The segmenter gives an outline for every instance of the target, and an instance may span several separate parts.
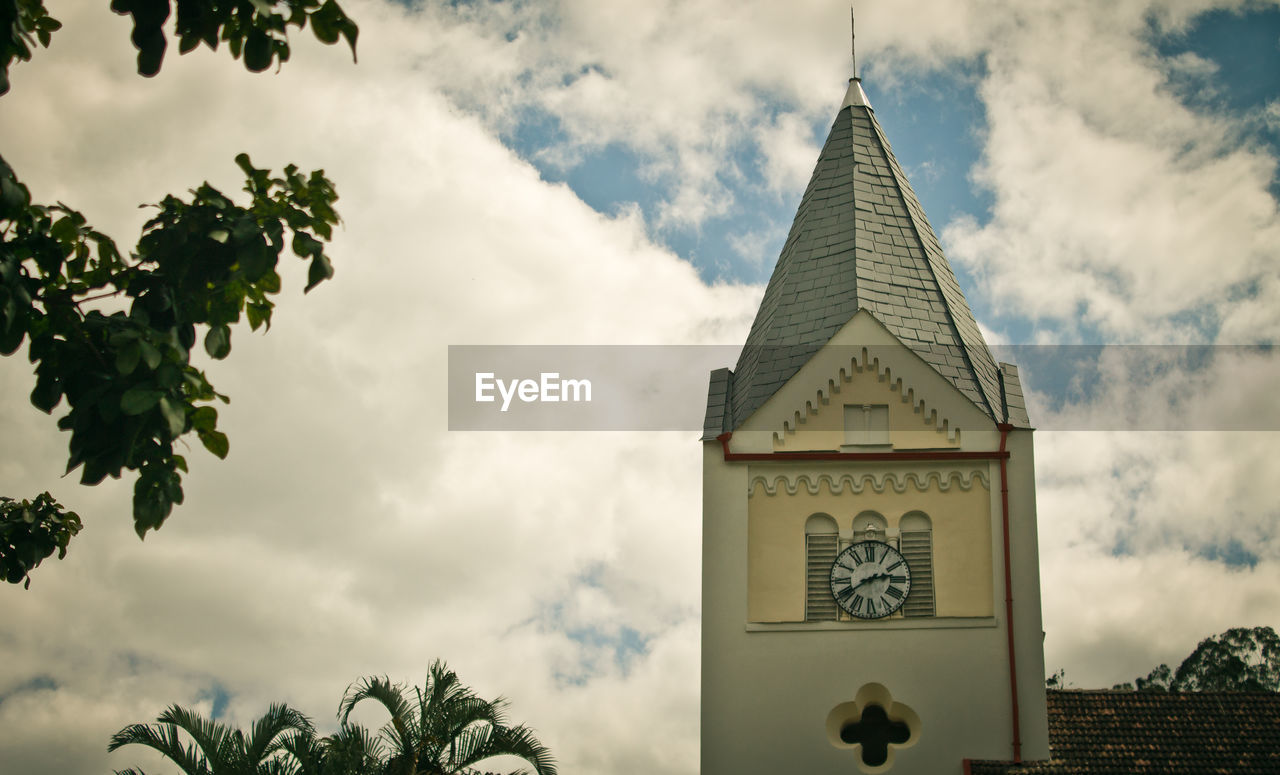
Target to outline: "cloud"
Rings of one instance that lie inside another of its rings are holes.
[[[143,544],[131,533],[128,481],[81,489],[62,476],[65,438],[25,402],[31,370],[21,357],[0,361],[0,421],[10,453],[0,457],[0,492],[52,492],[87,520],[67,559],[38,569],[31,591],[7,590],[0,636],[0,760],[19,772],[87,773],[148,763],[142,751],[104,752],[108,735],[177,701],[212,711],[217,686],[226,694],[226,719],[243,725],[283,699],[328,724],[346,683],[368,673],[419,682],[433,657],[446,657],[483,695],[511,697],[513,718],[532,723],[569,772],[696,772],[698,691],[699,447],[689,433],[448,433],[445,412],[448,344],[742,343],[762,289],[702,282],[690,264],[650,238],[653,228],[693,228],[741,204],[740,186],[785,197],[808,178],[805,127],[827,127],[848,73],[843,5],[701,2],[628,5],[625,24],[600,3],[421,5],[350,3],[362,28],[359,66],[342,51],[302,42],[279,75],[251,76],[222,54],[171,55],[157,79],[135,77],[127,20],[99,8],[68,8],[53,48],[16,67],[0,124],[6,158],[43,201],[63,199],[118,236],[135,231],[147,215],[135,206],[207,180],[229,192],[238,188],[232,156],[246,149],[258,165],[323,167],[338,185],[345,224],[332,247],[338,276],[303,298],[301,265],[290,265],[271,333],[235,332],[233,357],[210,367],[211,380],[234,401],[220,413],[233,450],[223,463],[193,450],[185,506]],[[859,17],[860,51],[903,79],[976,57],[986,63],[979,90],[989,123],[980,178],[995,202],[991,222],[957,222],[945,231],[949,249],[1001,315],[1074,335],[1161,342],[1195,334],[1235,343],[1275,337],[1275,203],[1264,194],[1275,161],[1260,149],[1231,147],[1232,125],[1181,106],[1148,42],[1148,23],[1177,32],[1206,4],[982,3],[873,4]],[[1109,685],[1186,654],[1202,636],[1276,615],[1276,543],[1265,483],[1274,480],[1274,435],[1039,433],[1038,446],[1047,662],[1083,685]],[[631,150],[664,193],[656,210],[591,211],[567,185],[549,183],[511,147],[514,130],[531,116],[552,117],[565,164],[614,142]],[[1231,391],[1264,391],[1269,372],[1241,362],[1192,385],[1186,406]],[[1244,545],[1257,562],[1232,566],[1210,548]],[[768,230],[741,234],[747,254]]]
[[[209,366],[211,380],[234,401],[219,412],[233,449],[225,463],[193,450],[186,501],[163,530],[138,543],[129,523],[129,481],[79,489],[60,477],[65,438],[21,399],[29,390],[29,367],[19,358],[0,363],[7,447],[25,450],[0,464],[2,491],[31,494],[47,487],[87,522],[66,561],[41,567],[29,595],[11,589],[0,634],[0,715],[9,731],[0,758],[24,772],[88,772],[149,762],[143,751],[105,752],[109,734],[177,702],[212,710],[213,686],[225,690],[226,720],[246,724],[274,701],[288,701],[328,725],[345,684],[367,673],[419,682],[432,658],[445,657],[484,694],[511,696],[513,716],[534,725],[569,770],[590,762],[615,772],[694,768],[696,737],[657,752],[639,738],[599,750],[595,742],[637,728],[697,727],[698,447],[688,434],[449,434],[444,413],[447,344],[741,342],[759,296],[755,287],[704,284],[688,264],[649,240],[635,211],[609,217],[590,210],[566,186],[546,184],[478,119],[425,86],[413,52],[439,31],[424,16],[367,3],[349,10],[361,23],[361,62],[353,67],[342,51],[303,44],[279,76],[251,77],[223,55],[172,56],[156,80],[133,77],[125,30],[112,37],[121,20],[101,10],[70,10],[55,48],[17,69],[5,116],[6,156],[39,198],[67,200],[105,230],[125,235],[145,217],[135,205],[208,179],[228,192],[237,188],[231,157],[245,148],[258,164],[323,166],[339,187],[343,225],[332,248],[338,278],[303,298],[301,266],[289,266],[273,328],[266,337],[236,332],[230,360]],[[562,686],[555,674],[585,666],[590,680]],[[600,707],[627,708],[627,718],[601,716]],[[632,643],[626,660],[615,659],[620,642]]]
[[[1242,343],[1274,340],[1276,320],[1253,310],[1275,307],[1274,284],[1269,281],[1280,241],[1280,217],[1268,188],[1276,167],[1276,157],[1260,148],[1236,145],[1237,135],[1226,118],[1194,112],[1181,102],[1167,79],[1188,69],[1185,57],[1165,63],[1155,53],[1148,32],[1151,16],[1133,4],[1109,6],[1058,4],[1055,11],[1017,13],[1005,44],[985,57],[988,74],[980,88],[988,119],[988,140],[976,178],[994,194],[993,216],[987,224],[961,218],[944,230],[953,258],[977,279],[979,293],[997,312],[1065,326],[1066,334],[1089,340],[1143,342],[1228,341]]]
[[[821,2],[790,3],[785,8],[774,3],[666,2],[627,7],[624,25],[610,4],[570,1],[523,5],[487,4],[422,10],[447,31],[423,62],[441,90],[506,134],[535,117],[551,117],[563,138],[540,157],[567,165],[611,144],[628,148],[646,160],[641,173],[662,192],[652,217],[659,228],[696,230],[705,222],[727,216],[735,203],[733,191],[740,173],[734,156],[761,154],[775,167],[774,146],[760,145],[759,131],[774,126],[775,114],[786,127],[794,124],[797,109],[807,124],[821,117],[834,97],[812,87],[826,79],[847,48],[846,35],[826,23],[831,9]],[[812,155],[798,167],[788,166],[786,176],[808,175]],[[817,29],[835,45],[819,46],[812,42]]]

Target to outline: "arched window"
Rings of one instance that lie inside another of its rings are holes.
[[[805,525],[806,587],[805,621],[837,621],[837,606],[830,590],[830,572],[838,551],[838,527],[834,519],[827,514],[814,514],[809,517]]]
[[[906,560],[911,571],[911,589],[901,609],[905,617],[930,617],[935,615],[934,582],[932,560],[932,539],[931,520],[923,512],[913,511],[904,515],[899,524],[900,552]]]
[[[854,518],[852,524],[853,531],[852,540],[855,542],[869,539],[888,542],[887,529],[888,523],[884,516],[874,511],[862,511]]]

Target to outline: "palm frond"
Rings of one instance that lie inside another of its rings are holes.
[[[272,704],[264,715],[254,722],[250,732],[244,740],[244,752],[247,764],[252,767],[264,761],[273,753],[281,748],[281,736],[291,731],[306,733],[314,733],[314,726],[308,716],[284,704]]]
[[[299,764],[290,757],[277,757],[265,761],[246,769],[245,772],[253,773],[253,775],[301,775]]]
[[[382,734],[397,752],[416,756],[418,732],[418,715],[405,697],[403,687],[390,682],[389,678],[371,676],[349,686],[339,706],[339,722],[344,725],[349,722],[349,716],[357,703],[370,699],[382,705],[390,715],[389,722],[382,728]]]
[[[514,727],[498,727],[494,729],[491,741],[495,753],[490,755],[512,755],[523,759],[531,764],[539,775],[557,775],[556,762],[549,749],[536,738],[532,730],[524,725],[518,725]]]
[[[493,734],[493,727],[486,725],[476,725],[461,732],[452,739],[448,756],[441,762],[443,771],[450,772],[463,771],[480,761],[492,757],[490,751]]]
[[[279,745],[280,749],[291,757],[296,765],[296,771],[302,775],[322,775],[324,772],[326,749],[325,741],[315,737],[314,732],[296,731],[290,734],[286,734],[280,741]]]
[[[325,739],[326,746],[331,750],[339,750],[347,752],[355,752],[367,758],[380,759],[384,751],[382,741],[365,727],[351,724],[343,724],[337,732]]]
[[[383,760],[384,747],[380,738],[362,726],[345,724],[334,734],[324,739],[326,765],[325,775],[374,775],[385,770],[386,764]]]
[[[425,681],[410,692],[402,685],[392,684],[387,677],[367,677],[349,686],[338,708],[342,731],[325,740],[333,769],[326,769],[323,775],[367,775],[367,765],[377,762],[379,775],[472,775],[477,763],[499,756],[514,756],[525,760],[537,775],[557,775],[556,761],[526,726],[507,727],[506,699],[485,700],[465,685],[443,660],[434,660]],[[349,719],[355,705],[369,698],[382,705],[391,716],[380,732],[381,740],[359,727],[350,726]],[[381,739],[389,744],[390,752],[384,757]]]
[[[491,758],[501,756],[516,756],[531,764],[538,775],[557,775],[555,761],[549,750],[536,739],[531,730],[524,726],[510,727],[490,727],[478,725],[468,729],[458,738],[456,758],[442,763],[442,771],[452,773],[476,772],[479,763]],[[521,775],[526,770],[519,770],[510,775]]]
[[[157,717],[157,722],[173,725],[185,731],[192,739],[207,760],[209,769],[215,772],[219,772],[229,769],[242,752],[240,747],[236,746],[232,730],[224,724],[208,718],[190,709],[174,704],[168,708]]]
[[[187,775],[212,775],[206,758],[194,744],[184,745],[178,733],[178,727],[170,722],[155,725],[135,724],[124,728],[113,735],[108,745],[108,752],[112,752],[126,745],[136,744],[151,748],[171,760]]]

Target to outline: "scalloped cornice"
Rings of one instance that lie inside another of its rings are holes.
[[[954,488],[968,492],[976,483],[985,489],[991,489],[987,474],[980,470],[939,472],[891,472],[848,474],[810,474],[806,473],[757,475],[751,479],[748,489],[749,496],[755,496],[758,486],[769,496],[776,495],[780,486],[789,495],[796,495],[802,486],[810,495],[818,495],[824,483],[831,494],[840,495],[847,491],[852,494],[861,494],[868,488],[877,493],[882,493],[889,489],[901,495],[911,485],[919,492],[925,492],[935,486],[940,492],[946,492]]]

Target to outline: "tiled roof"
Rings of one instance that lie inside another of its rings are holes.
[[[1206,775],[1218,773],[1236,775],[1275,775],[1280,772],[1280,693],[1184,693],[1064,690],[1047,692],[1051,759],[1043,762],[1013,763],[981,761],[970,762],[970,775]]]
[[[867,309],[899,339],[956,386],[995,421],[1004,420],[1000,374],[922,208],[856,80],[829,133],[733,375],[725,411],[708,412],[722,415],[722,430],[734,430],[791,378],[861,307]]]

